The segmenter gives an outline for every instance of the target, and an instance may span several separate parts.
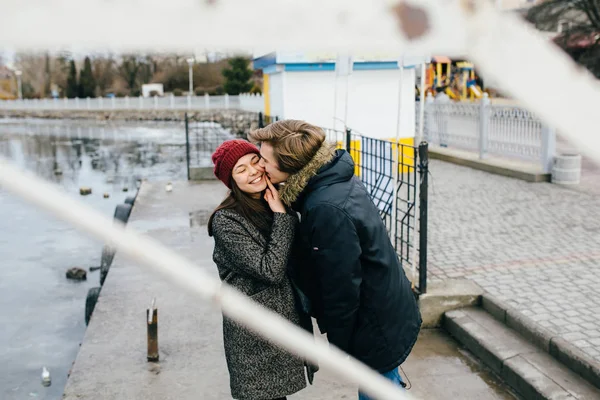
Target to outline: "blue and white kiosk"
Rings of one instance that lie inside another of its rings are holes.
[[[336,54],[314,54],[306,53],[274,52],[254,58],[254,68],[263,70],[265,114],[285,119],[301,119],[322,127],[343,130],[347,127],[362,135],[375,138],[393,140],[399,139],[402,144],[413,144],[415,133],[415,91],[417,68],[428,61],[428,57],[373,55],[340,56]]]

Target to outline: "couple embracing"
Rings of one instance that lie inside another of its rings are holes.
[[[234,287],[260,304],[312,332],[312,318],[316,319],[320,331],[326,334],[329,342],[399,385],[404,385],[398,371],[417,339],[421,324],[421,318],[415,298],[378,211],[360,180],[354,176],[354,162],[349,154],[327,142],[323,129],[303,121],[283,120],[252,132],[249,138],[260,147],[243,140],[225,141],[212,156],[215,174],[231,191],[210,217],[208,228],[215,241],[214,258],[221,280]],[[317,368],[260,337],[234,321],[224,316],[223,333],[232,397],[241,400],[263,400],[284,399],[306,387],[306,374],[311,383]],[[359,400],[368,398],[359,393]]]

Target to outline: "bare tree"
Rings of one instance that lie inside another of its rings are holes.
[[[59,95],[64,95],[66,90],[67,82],[67,78],[69,70],[69,63],[71,55],[67,53],[59,53],[50,59],[50,75],[51,83],[55,85],[59,91]]]
[[[547,0],[527,10],[526,19],[534,24],[540,30],[559,33],[554,41],[562,48],[577,62],[591,71],[596,77],[600,77],[600,0]]]
[[[23,93],[25,97],[43,97],[46,84],[46,78],[45,70],[46,60],[44,54],[28,53],[17,53],[15,57],[15,65],[22,71]]]
[[[113,89],[113,85],[118,74],[116,61],[111,54],[104,56],[94,56],[92,63],[94,73],[94,77],[97,85],[97,96],[103,96]]]
[[[122,56],[121,64],[118,69],[119,70],[119,74],[124,80],[129,88],[131,95],[136,96],[140,94],[141,90],[141,85],[152,81],[153,76],[156,69],[156,65],[151,55],[144,56],[132,54]]]
[[[51,95],[51,89],[54,87],[58,89],[59,93],[65,91],[69,65],[68,64],[70,55],[65,53],[59,53],[55,54],[47,53],[26,53],[22,52],[15,55],[15,66],[22,71],[23,91],[25,97],[47,97]]]

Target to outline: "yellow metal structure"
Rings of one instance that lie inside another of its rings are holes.
[[[271,116],[270,109],[270,78],[269,74],[263,74],[263,89],[264,107],[265,115]]]

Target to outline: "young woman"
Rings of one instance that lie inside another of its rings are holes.
[[[209,235],[214,236],[215,244],[213,258],[217,266],[221,280],[234,287],[263,306],[274,311],[296,324],[301,324],[301,316],[295,301],[294,290],[286,272],[297,221],[296,215],[288,214],[276,190],[268,179],[263,168],[259,164],[259,149],[245,140],[231,140],[223,143],[212,156],[215,174],[231,191],[212,215],[208,224]],[[223,316],[223,332],[225,352],[229,372],[232,397],[241,400],[261,400],[282,399],[306,387],[304,362],[281,348],[269,343],[241,325]]]

